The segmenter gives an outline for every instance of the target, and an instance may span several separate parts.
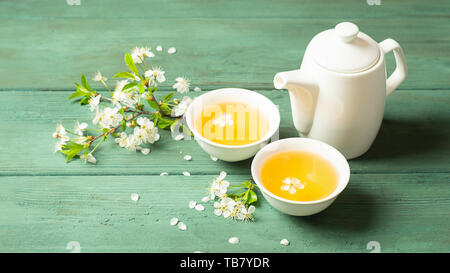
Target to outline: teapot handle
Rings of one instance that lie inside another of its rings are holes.
[[[395,58],[396,63],[396,67],[394,71],[391,75],[387,80],[386,85],[386,96],[390,95],[405,79],[408,73],[406,62],[402,49],[398,43],[394,40],[389,38],[378,44],[386,55],[389,51],[393,51]]]

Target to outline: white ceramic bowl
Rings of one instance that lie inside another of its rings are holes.
[[[194,99],[188,108],[186,114],[186,121],[189,128],[193,133],[196,140],[203,150],[212,156],[225,161],[233,162],[247,159],[253,156],[263,147],[268,143],[270,139],[278,130],[280,121],[280,117],[278,109],[272,101],[260,94],[250,90],[235,88],[224,88],[208,92]],[[269,130],[265,136],[256,142],[244,145],[224,145],[213,142],[203,137],[195,128],[195,118],[201,114],[203,107],[213,103],[229,102],[244,103],[256,108],[265,115],[269,122]]]
[[[251,168],[252,176],[262,193],[265,199],[275,208],[284,213],[296,216],[306,216],[318,213],[325,209],[332,204],[339,194],[344,190],[348,183],[350,176],[350,169],[347,161],[343,155],[337,150],[331,146],[323,142],[317,140],[304,138],[288,138],[273,142],[266,146],[257,153],[253,160]],[[273,155],[285,151],[301,151],[310,152],[321,156],[329,161],[336,169],[338,173],[338,184],[334,192],[322,199],[313,201],[293,201],[276,196],[265,188],[261,181],[260,176],[261,167],[266,160]]]

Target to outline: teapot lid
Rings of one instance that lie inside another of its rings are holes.
[[[334,29],[330,29],[322,32],[316,35],[311,42],[311,47],[314,60],[321,66],[329,70],[341,73],[357,73],[369,69],[378,61],[380,53],[377,43],[370,37],[364,33],[360,32],[358,27],[354,24],[349,22],[345,22],[337,24]]]

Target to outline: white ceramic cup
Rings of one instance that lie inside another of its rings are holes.
[[[264,197],[274,208],[284,213],[296,216],[306,216],[318,213],[325,209],[334,202],[337,197],[345,188],[349,182],[350,174],[350,169],[347,161],[343,155],[337,150],[331,146],[323,142],[317,140],[305,138],[288,138],[273,142],[266,146],[257,153],[253,160],[251,168],[252,176]],[[334,192],[322,199],[311,201],[293,201],[276,196],[265,188],[261,181],[260,175],[261,169],[265,161],[270,157],[276,154],[285,151],[300,151],[314,153],[326,159],[335,167],[338,174],[338,184]]]
[[[196,140],[203,150],[212,156],[225,161],[233,162],[247,159],[253,156],[263,147],[268,143],[270,139],[278,130],[280,121],[280,117],[278,109],[274,103],[264,96],[256,92],[249,90],[237,88],[225,88],[210,91],[194,99],[188,108],[186,114],[186,121],[189,128],[193,133]],[[224,102],[243,103],[251,106],[255,108],[269,120],[269,129],[265,136],[255,142],[244,145],[229,145],[219,144],[211,141],[202,136],[196,129],[195,125],[196,119],[201,114],[204,107],[213,104],[222,103]]]

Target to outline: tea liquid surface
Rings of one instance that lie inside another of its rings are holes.
[[[205,138],[216,143],[227,145],[243,145],[252,143],[258,141],[266,135],[269,129],[269,123],[267,118],[258,109],[247,104],[232,102],[221,103],[208,105],[202,109],[201,114],[196,117],[195,128]]]
[[[263,164],[260,175],[263,186],[272,193],[283,198],[295,201],[312,201],[324,198],[332,193],[336,189],[338,180],[338,175],[334,166],[326,159],[314,153],[297,151],[286,151],[274,155],[266,160]]]

